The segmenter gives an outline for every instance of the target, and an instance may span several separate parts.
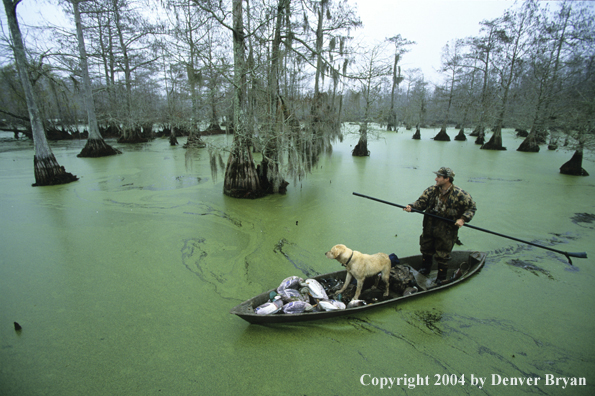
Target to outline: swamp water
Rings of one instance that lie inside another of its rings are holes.
[[[381,134],[381,139],[369,143],[370,158],[353,158],[350,153],[358,138],[351,134],[302,181],[290,183],[287,195],[253,200],[230,199],[222,194],[223,173],[213,181],[206,152],[188,161],[185,150],[160,139],[141,146],[118,146],[125,154],[101,159],[76,158],[85,141],[51,143],[58,162],[81,179],[69,185],[34,188],[32,143],[3,139],[0,147],[0,395],[277,395],[340,395],[398,393],[426,395],[501,394],[592,395],[595,391],[595,259],[595,167],[590,156],[583,165],[591,177],[572,177],[559,174],[559,167],[572,156],[572,151],[516,152],[521,141],[506,129],[503,143],[509,150],[500,152],[479,150],[472,139],[466,142],[436,142],[431,139],[438,130],[422,130],[422,141],[411,140],[412,131]],[[454,249],[488,251],[486,267],[470,280],[445,291],[340,319],[293,325],[253,326],[228,312],[236,304],[277,285],[288,275],[306,276],[340,270],[340,264],[323,256],[337,242],[366,253],[385,252],[402,256],[417,255],[422,216],[352,195],[356,192],[400,204],[410,203],[435,181],[433,171],[447,165],[456,172],[455,184],[470,192],[479,207],[473,225],[566,251],[588,253],[589,259],[574,259],[571,267],[561,255],[463,227],[459,234],[464,245]],[[511,384],[512,379],[542,377],[536,384]],[[586,381],[586,385],[565,386],[562,377]],[[18,322],[23,330],[15,331],[13,322]]]

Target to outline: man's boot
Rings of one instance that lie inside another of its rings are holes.
[[[430,273],[433,262],[433,256],[431,255],[422,255],[422,264],[418,272],[421,274],[426,276]]]
[[[445,284],[450,282],[446,280],[447,278],[448,263],[444,263],[440,262],[438,264],[438,273],[435,284],[439,286]]]

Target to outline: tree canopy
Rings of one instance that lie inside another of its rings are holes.
[[[49,139],[83,135],[88,131],[85,86],[91,86],[98,129],[104,137],[118,137],[121,142],[147,141],[157,134],[184,135],[234,132],[234,147],[209,147],[214,171],[223,152],[237,156],[239,147],[245,152],[239,163],[256,162],[248,152],[258,152],[261,163],[254,165],[252,180],[268,193],[283,192],[286,178],[297,180],[305,176],[323,153],[331,151],[332,140],[342,138],[341,122],[360,122],[363,143],[368,123],[386,124],[388,131],[415,127],[457,125],[460,129],[471,128],[474,136],[494,132],[482,149],[503,149],[500,134],[503,127],[526,131],[527,147],[560,140],[580,148],[589,147],[594,128],[595,93],[594,64],[595,57],[594,16],[592,7],[582,2],[563,1],[550,6],[531,0],[510,6],[499,18],[482,21],[476,35],[445,44],[442,60],[443,82],[432,85],[418,69],[402,69],[400,65],[414,43],[398,28],[383,42],[362,49],[353,38],[353,32],[362,26],[355,7],[347,0],[76,0],[62,2],[66,22],[50,26],[28,27],[25,36],[29,77]],[[6,31],[0,50],[3,61],[0,71],[0,112],[4,129],[32,131],[22,86],[18,82],[10,44]],[[86,60],[79,47],[81,32],[86,46]],[[80,20],[79,38],[74,24],[76,11]]]

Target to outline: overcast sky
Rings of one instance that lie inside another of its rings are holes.
[[[402,69],[421,68],[427,80],[438,84],[441,80],[441,75],[435,71],[440,68],[440,60],[442,49],[446,43],[453,39],[479,35],[479,21],[493,19],[502,15],[504,10],[515,5],[514,0],[347,0],[356,6],[364,27],[354,33],[370,44],[398,34],[405,38],[418,43],[410,47],[411,51],[402,57],[401,64]],[[18,9],[19,15],[25,22],[39,20],[41,15],[52,22],[57,23],[66,17],[52,5],[56,1],[46,0],[23,0]],[[4,11],[1,18],[5,20]]]
[[[364,26],[360,32],[369,42],[378,41],[400,34],[404,38],[416,42],[416,45],[410,46],[410,51],[402,57],[400,65],[402,69],[421,68],[427,80],[438,84],[442,77],[436,70],[440,68],[442,47],[448,42],[454,39],[479,35],[480,21],[493,19],[503,15],[504,10],[515,5],[515,1],[507,0],[349,0],[352,4],[356,4],[359,14]]]

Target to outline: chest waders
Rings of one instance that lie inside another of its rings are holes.
[[[458,233],[458,227],[451,223],[428,216],[424,216],[423,227],[423,231],[420,237],[420,251],[422,254],[422,264],[421,273],[429,274],[433,263],[433,258],[435,258],[438,266],[438,270],[437,281],[445,281],[447,276],[448,263],[450,259],[450,254],[454,246]],[[427,212],[434,214],[432,210]]]
[[[520,239],[510,236],[467,224],[464,224],[464,226],[473,229],[498,236],[506,238],[543,249],[544,249],[564,255],[568,260],[569,264],[572,265],[571,257],[580,258],[587,258],[587,252],[568,252],[555,249]],[[365,198],[386,204],[398,207],[405,209],[406,206],[393,203],[354,192],[353,191],[353,195],[359,196]],[[424,214],[424,212],[416,209],[412,208],[411,212]],[[442,220],[454,223],[454,221],[447,219],[442,219]],[[470,217],[469,219],[466,221],[470,221]],[[474,212],[476,210],[474,207]]]

